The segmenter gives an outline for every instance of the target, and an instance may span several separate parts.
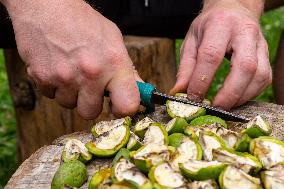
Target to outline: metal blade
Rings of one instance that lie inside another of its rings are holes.
[[[207,104],[196,102],[190,100],[186,98],[180,97],[172,96],[156,91],[154,91],[152,95],[152,100],[154,103],[164,105],[168,99],[169,100],[179,102],[181,103],[188,104],[200,107],[205,108],[208,114],[217,116],[226,120],[231,121],[246,122],[250,121],[249,119],[241,115],[236,114],[223,110],[222,109],[213,107]]]

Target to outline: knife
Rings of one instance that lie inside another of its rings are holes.
[[[140,93],[141,102],[146,108],[147,112],[153,112],[155,109],[154,103],[155,104],[165,105],[167,100],[174,101],[195,106],[205,108],[207,113],[211,115],[214,115],[229,121],[246,122],[250,121],[250,119],[249,119],[244,116],[227,111],[224,110],[219,108],[213,107],[207,104],[203,103],[195,102],[183,97],[180,97],[168,95],[160,92],[156,89],[156,87],[149,83],[145,83],[137,81],[137,85]],[[105,96],[109,96],[108,93],[105,93]]]
[[[138,82],[137,80],[137,86],[138,86],[142,103],[148,110],[153,111],[154,109],[154,104],[156,104],[165,105],[167,100],[175,101],[178,102],[195,106],[205,108],[207,113],[211,115],[214,115],[229,121],[247,122],[251,119],[249,119],[244,116],[227,111],[224,110],[219,108],[213,107],[207,104],[203,103],[195,102],[183,97],[172,96],[159,92],[152,84],[148,83]]]

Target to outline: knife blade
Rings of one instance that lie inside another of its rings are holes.
[[[245,122],[243,123],[250,121],[247,117],[227,111],[216,107],[213,107],[207,104],[198,102],[192,101],[186,98],[182,97],[173,96],[162,93],[157,90],[152,84],[148,83],[137,82],[137,85],[139,89],[141,100],[143,105],[145,105],[148,109],[153,110],[154,106],[152,105],[155,104],[165,105],[167,100],[175,101],[181,103],[187,104],[199,107],[205,108],[208,114],[217,116],[223,119],[230,121]]]
[[[228,121],[234,121],[241,122],[245,123],[250,121],[250,119],[242,115],[237,114],[215,107],[213,107],[207,104],[198,102],[192,101],[187,98],[168,95],[160,92],[153,85],[149,83],[145,83],[137,81],[137,84],[140,94],[141,101],[144,106],[146,106],[148,112],[154,111],[154,104],[156,104],[165,105],[167,100],[175,101],[180,103],[187,104],[199,107],[205,108],[207,113],[207,114],[217,116]],[[105,92],[104,96],[109,96],[109,92]]]
[[[228,121],[247,122],[250,120],[244,116],[227,111],[224,110],[219,108],[213,107],[207,104],[198,102],[195,102],[183,97],[179,97],[173,96],[168,95],[155,90],[152,94],[152,102],[156,104],[164,105],[165,104],[167,100],[175,101],[177,102],[191,105],[204,108],[206,109],[207,114],[217,116]]]

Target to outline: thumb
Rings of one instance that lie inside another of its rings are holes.
[[[137,85],[136,84],[136,80],[140,80],[142,79],[138,76],[139,75],[134,73],[132,69],[127,68],[125,69],[120,69],[114,76],[110,81],[107,86],[107,90],[110,92],[110,96],[111,102],[112,103],[111,110],[114,115],[118,117],[121,117],[134,114],[138,111],[140,103],[140,96]]]

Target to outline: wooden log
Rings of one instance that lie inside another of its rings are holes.
[[[75,110],[69,110],[61,107],[54,101],[44,97],[32,86],[30,81],[27,76],[25,67],[18,53],[15,49],[7,49],[5,52],[6,65],[8,74],[10,89],[15,107],[16,112],[17,128],[18,153],[20,161],[24,160],[39,148],[44,145],[50,144],[53,140],[65,134],[88,129],[95,122],[101,120],[106,120],[114,118],[110,111],[108,98],[105,100],[104,109],[100,116],[95,120],[89,121],[85,121],[79,116]],[[131,58],[141,78],[156,85],[162,91],[166,92],[174,85],[176,72],[175,54],[174,41],[169,39],[161,38],[138,37],[130,36],[125,36],[125,43]]]
[[[67,138],[76,138],[85,142],[89,141],[93,138],[89,132],[78,132],[72,134],[61,137],[55,141],[52,145],[46,146],[41,148],[23,163],[14,174],[6,186],[6,189],[23,189],[27,188],[32,189],[43,188],[41,189],[49,188],[54,174],[60,164],[60,158],[63,146]],[[261,115],[271,124],[273,129],[272,136],[284,141],[284,106],[267,103],[260,103],[252,102],[247,105],[235,110],[235,112],[248,117],[251,118],[257,115]],[[111,159],[96,159],[88,165],[88,174],[90,178],[97,170],[101,168],[110,166]],[[166,114],[164,105],[156,108],[156,112],[150,115],[151,118],[155,120],[163,123],[167,122],[170,118]],[[239,123],[231,123],[229,128],[239,132],[244,126]],[[87,188],[88,184],[89,183],[85,183],[81,188]]]

